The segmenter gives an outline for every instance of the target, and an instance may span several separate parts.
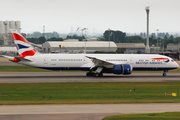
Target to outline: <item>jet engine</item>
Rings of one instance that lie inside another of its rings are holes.
[[[132,66],[129,64],[117,64],[119,65],[114,65],[114,72],[112,73],[117,74],[122,74],[127,75],[132,73]]]

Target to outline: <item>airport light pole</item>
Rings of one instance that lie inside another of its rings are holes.
[[[155,30],[157,31],[157,53],[158,51],[158,33],[159,29]]]
[[[111,32],[109,36],[109,52],[110,50],[110,36],[112,36],[113,32]]]
[[[43,37],[45,37],[45,26],[43,26]]]
[[[110,28],[109,30],[109,53],[110,51]]]
[[[150,53],[149,42],[149,14],[150,10],[148,5],[145,9],[147,13],[147,33],[146,46],[146,53]]]

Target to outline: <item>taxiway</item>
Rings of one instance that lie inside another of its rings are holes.
[[[180,103],[149,103],[143,104],[144,103],[140,104],[87,104],[67,105],[68,104],[62,105],[12,105],[6,105],[0,106],[0,119],[12,120],[25,120],[23,119],[30,120],[34,119],[43,120],[50,120],[48,119],[55,120],[101,120],[103,117],[111,115],[131,114],[150,113],[172,112],[180,112]]]
[[[108,74],[104,74],[104,77],[88,77],[86,76],[86,72],[0,72],[0,83],[34,83],[53,82],[167,82],[180,81],[180,74],[178,73],[167,73],[167,76],[163,77],[162,74],[163,73],[133,73],[130,75],[118,75]]]

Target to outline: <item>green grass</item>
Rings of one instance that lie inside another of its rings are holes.
[[[170,112],[166,113],[159,113],[143,114],[139,114],[123,115],[111,116],[103,118],[102,120],[180,120],[180,112]]]
[[[49,70],[41,69],[28,66],[0,66],[0,72],[56,72],[58,71],[53,71]],[[180,68],[172,70],[169,70],[170,73],[180,73]],[[157,72],[162,73],[162,71],[132,71],[135,72],[141,72],[152,73]],[[83,72],[85,71],[80,71],[70,70],[72,71],[63,70],[66,72]]]
[[[76,83],[0,83],[0,104],[4,105],[7,104],[83,104],[88,103],[86,104],[105,103],[162,103],[160,102],[167,103],[172,103],[174,102],[179,103],[180,101],[179,90],[180,92],[180,82],[146,82],[148,83],[140,82],[123,83],[121,82],[113,82],[87,83],[83,83],[80,82]],[[176,97],[170,96],[166,96],[162,95],[166,92],[166,94],[171,94],[173,91],[179,95]]]

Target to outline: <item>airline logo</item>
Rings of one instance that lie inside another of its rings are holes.
[[[136,64],[151,64],[152,65],[157,64],[161,65],[159,64],[163,64],[163,62],[169,63],[167,62],[169,62],[169,58],[151,58],[154,60],[159,60],[157,61],[152,61],[148,62],[146,61],[137,61]]]
[[[164,60],[164,62],[168,63],[169,62],[169,58],[151,58],[154,60]]]
[[[19,55],[21,58],[25,58],[27,56],[33,56],[36,52],[36,51],[28,42],[24,37],[17,33],[16,32],[18,31],[13,32],[15,33],[11,33],[12,36],[18,51]]]

